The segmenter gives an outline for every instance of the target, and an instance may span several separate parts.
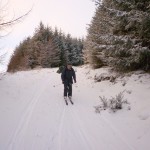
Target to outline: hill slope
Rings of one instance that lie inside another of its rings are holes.
[[[77,69],[77,84],[74,84],[73,89],[73,100],[75,104],[73,105],[66,106],[63,99],[63,85],[61,84],[60,75],[56,73],[56,69],[44,69],[25,72],[20,72],[13,74],[6,74],[0,81],[0,145],[0,149],[5,150],[100,150],[146,150],[150,150],[150,145],[149,141],[150,137],[150,91],[150,76],[147,74],[134,74],[129,77],[118,78],[115,84],[108,81],[103,81],[99,83],[94,83],[93,76],[96,75],[107,72],[105,68],[93,71],[91,71],[85,67],[81,67]],[[99,114],[96,114],[93,106],[96,106],[100,104],[99,96],[105,96],[108,98],[117,94],[122,90],[127,90],[124,94],[130,103],[131,109],[130,111],[125,109],[118,111],[114,114],[109,111],[103,111]]]

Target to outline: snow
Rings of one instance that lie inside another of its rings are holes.
[[[111,12],[116,14],[117,17],[121,17],[127,15],[129,13],[126,11],[122,11],[114,9],[112,9],[105,7],[105,8]]]
[[[0,74],[4,73],[5,71],[6,73],[7,67],[5,65],[0,64]]]
[[[89,65],[75,68],[77,75],[77,83],[73,85],[73,96],[74,106],[70,103],[66,107],[63,97],[63,86],[61,83],[60,74],[56,73],[57,69],[41,69],[30,71],[23,71],[12,74],[8,73],[1,76],[0,85],[0,150],[100,150],[150,150],[150,142],[149,144],[150,135],[150,75],[142,72],[136,72],[123,77],[117,77],[115,84],[108,81],[95,82],[93,77],[103,74],[113,74],[108,68],[104,68],[93,70],[89,68]],[[100,104],[99,96],[104,96],[108,98],[117,94],[125,90],[124,95],[130,104],[131,110],[124,109],[120,110],[115,113],[110,112],[109,110],[103,111],[99,114],[95,113],[95,108],[93,107]]]

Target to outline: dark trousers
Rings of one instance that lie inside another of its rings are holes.
[[[72,96],[72,83],[64,83],[64,96]]]

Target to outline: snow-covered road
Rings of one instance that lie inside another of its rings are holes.
[[[63,85],[58,85],[61,83],[60,74],[55,73],[57,69],[44,69],[5,75],[1,81],[0,79],[0,150],[150,150],[150,144],[147,138],[150,138],[150,129],[149,127],[150,123],[149,116],[145,121],[141,121],[132,111],[122,111],[116,115],[105,112],[101,114],[96,114],[93,106],[99,104],[99,95],[103,93],[105,89],[107,94],[106,87],[112,90],[119,87],[113,86],[105,82],[105,85],[96,85],[91,78],[87,79],[86,75],[87,69],[80,67],[82,68],[77,68],[77,84],[73,84],[73,96],[74,106],[70,103],[66,107],[63,97]],[[137,128],[133,129],[133,122],[136,127]],[[140,125],[136,125],[136,123],[141,123]],[[135,132],[139,129],[139,133]],[[118,90],[121,91],[124,87]]]

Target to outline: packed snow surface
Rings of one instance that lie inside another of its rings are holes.
[[[131,74],[130,76],[118,77],[115,82],[106,81],[96,82],[94,81],[94,77],[106,73],[110,74],[107,68],[104,68],[96,70],[92,70],[87,66],[83,66],[75,68],[77,76],[77,83],[73,85],[73,96],[74,106],[68,101],[69,105],[66,107],[63,97],[63,85],[60,78],[60,74],[56,73],[57,69],[41,69],[30,71],[23,71],[12,74],[8,73],[0,76],[0,150],[150,150],[150,74],[143,74],[139,72]],[[101,111],[101,113],[96,113],[94,106],[100,105],[100,100],[99,96],[105,96],[106,98],[110,98],[123,91],[124,91],[124,97],[128,100],[131,110],[128,110],[126,107],[114,113],[109,110]]]

